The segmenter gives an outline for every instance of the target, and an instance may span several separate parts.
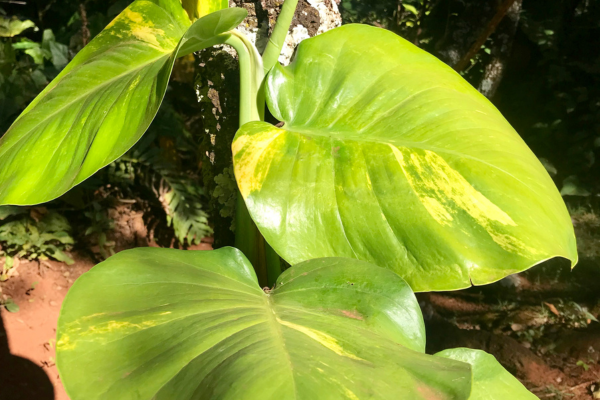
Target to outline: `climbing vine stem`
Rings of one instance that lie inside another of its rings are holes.
[[[240,126],[249,122],[263,120],[265,103],[264,98],[260,89],[264,76],[263,61],[254,45],[241,33],[232,31],[224,43],[233,47],[238,54],[240,70],[240,113],[239,122]],[[281,272],[280,260],[277,254],[265,241],[250,216],[242,195],[238,192],[236,204],[236,221],[235,246],[242,251],[252,263],[256,271],[258,279],[262,286],[272,286]]]
[[[264,120],[265,102],[264,93],[261,89],[264,77],[277,61],[281,52],[299,0],[285,0],[282,9],[262,58],[253,44],[242,33],[235,31],[229,32],[229,36],[224,43],[233,47],[238,54],[240,70],[240,114],[239,121],[240,127],[248,122]],[[238,192],[236,204],[236,221],[235,244],[237,248],[241,250],[252,263],[256,271],[260,283],[264,286],[272,286],[282,271],[280,258],[266,242],[260,233],[250,216],[242,195]]]
[[[285,0],[285,1],[270,38],[263,54],[263,62],[265,74],[268,73],[278,60],[280,55],[293,18],[298,4],[298,0]]]

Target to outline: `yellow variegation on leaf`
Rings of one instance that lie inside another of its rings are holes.
[[[417,291],[458,289],[492,282],[553,257],[565,257],[575,264],[577,259],[574,231],[565,204],[544,167],[494,106],[447,65],[389,31],[362,25],[346,25],[300,43],[294,63],[287,67],[275,66],[266,78],[266,97],[271,113],[286,124],[279,128],[264,122],[247,123],[238,132],[232,145],[236,178],[251,215],[269,244],[291,264],[319,257],[340,256],[360,259],[395,270]]]

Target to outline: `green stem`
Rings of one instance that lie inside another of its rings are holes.
[[[264,75],[262,60],[255,47],[244,35],[238,32],[232,31],[230,36],[225,42],[233,47],[238,53],[240,72],[240,115],[239,122],[240,126],[253,121],[260,121],[264,119],[264,98],[260,89]],[[274,251],[265,241],[252,219],[242,196],[238,191],[236,206],[236,225],[235,246],[244,253],[254,267],[261,286],[272,286],[281,272],[279,256]]]
[[[269,72],[270,70],[277,62],[281,53],[285,40],[292,22],[298,2],[298,0],[285,0],[269,41],[263,55],[263,62],[265,74]]]
[[[298,0],[285,0],[282,8],[266,48],[263,54],[263,61],[264,75],[266,75],[278,61],[280,55],[298,4]],[[275,284],[276,280],[282,271],[281,265],[281,261],[277,253],[265,242],[265,254],[267,266],[267,278],[268,286],[271,287]],[[263,108],[263,119],[264,117],[264,91],[260,90],[258,99],[259,103]]]
[[[240,127],[246,123],[254,121],[262,121],[264,112],[264,103],[259,105],[258,96],[258,92],[263,78],[262,71],[263,69],[262,60],[254,45],[242,34],[236,31],[231,31],[229,37],[223,42],[234,48],[238,54],[240,71],[240,108],[239,123]]]

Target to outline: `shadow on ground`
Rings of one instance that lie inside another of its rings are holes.
[[[0,318],[0,400],[54,400],[54,390],[50,380],[41,367],[27,359],[13,355],[9,351],[8,340],[1,316]]]

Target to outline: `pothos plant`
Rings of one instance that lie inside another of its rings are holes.
[[[432,356],[425,354],[424,323],[413,291],[451,290],[489,283],[555,256],[577,261],[575,238],[567,210],[545,169],[494,106],[442,62],[385,29],[349,24],[300,43],[293,63],[286,68],[276,63],[298,0],[286,0],[265,52],[261,56],[251,42],[234,28],[247,16],[244,9],[227,8],[227,0],[136,0],[104,29],[25,110],[0,141],[0,204],[36,204],[61,195],[126,152],[141,137],[159,109],[175,59],[213,45],[228,44],[238,52],[241,75],[240,128],[232,144],[234,170],[240,193],[236,221],[236,247],[200,252],[148,248],[122,252],[93,268],[75,283],[63,305],[58,327],[57,364],[71,399],[531,399],[535,398],[488,353],[456,348]],[[274,117],[284,123],[275,126],[263,121],[265,101]],[[294,266],[281,273],[279,256]]]

